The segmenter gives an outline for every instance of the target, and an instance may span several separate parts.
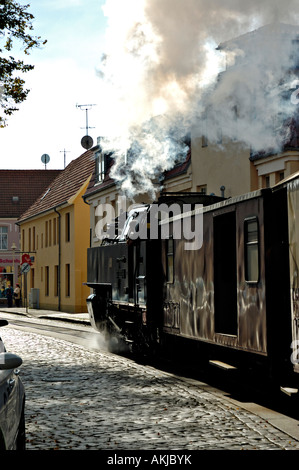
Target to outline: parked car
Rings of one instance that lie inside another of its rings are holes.
[[[22,363],[22,359],[17,355],[7,352],[0,336],[0,450],[25,450],[25,418],[24,414],[25,398],[25,394],[24,387],[20,378],[18,368]],[[0,327],[4,326],[9,323],[5,320],[0,320]]]

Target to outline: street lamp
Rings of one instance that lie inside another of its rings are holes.
[[[13,273],[13,284],[12,286],[14,289],[15,281],[14,277],[15,273],[14,265],[15,263],[15,251],[17,248],[15,244],[15,243],[14,241],[11,247],[11,249],[13,253],[13,265],[12,269]]]

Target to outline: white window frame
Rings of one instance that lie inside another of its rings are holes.
[[[0,226],[0,250],[5,251],[3,250],[8,250],[8,227],[6,226]],[[4,241],[5,239],[5,243]],[[5,245],[7,246],[4,246]]]
[[[103,182],[105,175],[105,154],[102,152],[98,152],[96,155],[96,182],[99,183]]]

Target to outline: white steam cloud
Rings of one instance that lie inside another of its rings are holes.
[[[154,192],[157,187],[153,184],[162,172],[172,167],[178,158],[184,158],[188,149],[184,142],[184,136],[192,130],[192,135],[205,131],[209,139],[217,141],[219,133],[230,138],[236,138],[255,151],[280,148],[288,138],[282,125],[286,117],[292,118],[296,108],[290,98],[290,92],[297,78],[294,69],[295,61],[299,62],[299,49],[293,41],[299,34],[297,27],[299,0],[259,0],[107,0],[103,8],[108,20],[106,52],[99,67],[99,73],[102,79],[101,122],[102,145],[105,151],[114,151],[115,162],[112,175],[119,183],[124,192],[132,196],[141,192]],[[218,74],[228,66],[226,73]]]

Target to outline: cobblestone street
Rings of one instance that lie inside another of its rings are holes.
[[[94,352],[61,340],[5,327],[0,332],[8,350],[20,355],[23,359],[21,375],[26,391],[26,420],[27,450],[103,450],[201,450],[246,450],[299,449],[299,442],[270,424],[265,420],[228,400],[217,397],[205,384],[186,382],[169,374],[110,353]]]

